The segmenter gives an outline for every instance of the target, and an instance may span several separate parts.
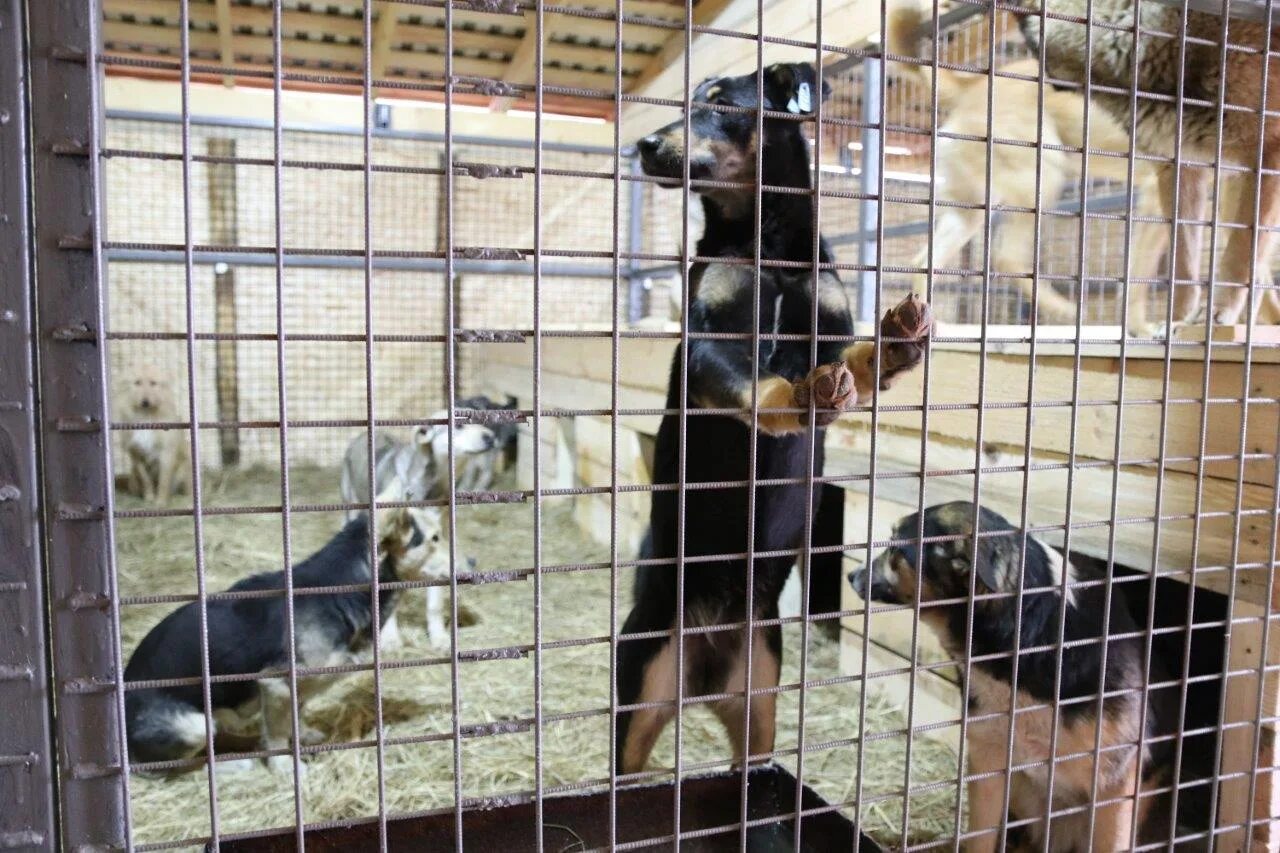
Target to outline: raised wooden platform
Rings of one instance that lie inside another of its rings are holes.
[[[827,430],[827,475],[847,492],[845,534],[848,559],[856,563],[887,536],[893,521],[921,505],[973,497],[978,477],[980,502],[1019,523],[1025,493],[1028,523],[1043,540],[1079,553],[1235,597],[1228,672],[1227,722],[1256,720],[1260,689],[1264,719],[1276,716],[1280,673],[1260,669],[1280,665],[1280,624],[1263,652],[1263,621],[1280,613],[1280,582],[1271,583],[1276,525],[1276,461],[1280,419],[1280,350],[1256,329],[1249,361],[1234,329],[1212,341],[1135,342],[1121,340],[1118,328],[1091,327],[1078,343],[1069,327],[998,327],[944,327],[933,344],[928,363],[879,398],[884,410],[852,412]],[[914,642],[918,659],[938,659],[940,648],[905,612],[873,615],[866,671],[876,688],[915,693],[919,724],[960,719],[959,695],[945,671],[910,676],[908,657]],[[544,410],[612,408],[612,340],[550,338],[541,343],[541,399]],[[609,416],[543,419],[543,486],[609,486],[615,465]],[[674,338],[630,338],[619,341],[619,408],[662,409]],[[616,467],[620,485],[648,483],[657,415],[619,416]],[[482,389],[532,399],[531,344],[490,345],[481,372]],[[616,510],[622,546],[636,547],[647,519],[647,494],[620,495]],[[1258,780],[1256,817],[1273,816],[1272,830],[1254,836],[1267,849],[1280,849],[1280,790],[1267,775]],[[1253,726],[1229,730],[1223,742],[1223,774],[1253,769]],[[1242,774],[1221,785],[1221,826],[1244,820],[1249,782]],[[591,534],[608,537],[611,506],[608,494],[579,497],[578,516]],[[857,615],[845,619],[843,671],[861,671],[863,618]],[[1273,723],[1267,722],[1260,768],[1274,766]],[[527,434],[521,462],[527,478],[534,453]],[[1240,838],[1228,832],[1218,839],[1228,849]],[[935,733],[954,740],[959,731],[953,726]],[[846,609],[862,609],[850,592]],[[867,500],[874,477],[876,500]]]

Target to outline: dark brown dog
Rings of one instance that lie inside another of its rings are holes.
[[[921,605],[921,617],[956,660],[967,661],[970,724],[966,732],[969,774],[990,774],[969,783],[970,832],[987,831],[965,843],[969,851],[997,850],[1009,756],[1010,713],[1016,700],[1017,712],[1012,755],[1017,769],[1009,785],[1008,819],[1023,824],[1010,832],[1010,843],[1041,851],[1047,831],[1050,851],[1127,850],[1135,821],[1141,842],[1163,825],[1151,816],[1165,800],[1154,795],[1134,801],[1135,794],[1166,785],[1169,772],[1167,746],[1147,746],[1167,716],[1149,703],[1143,724],[1143,645],[1120,590],[1113,588],[1108,619],[1103,585],[1073,586],[1100,577],[1068,565],[1056,551],[1027,535],[1023,555],[1023,533],[996,513],[965,501],[938,505],[899,520],[892,537],[903,543],[884,550],[870,566],[849,575],[855,591],[869,601]],[[1014,594],[972,603],[972,632],[969,628],[970,593],[1015,593],[1022,588],[1021,607]],[[1116,800],[1094,812],[1093,845],[1088,845],[1091,803]],[[1081,808],[1079,812],[1043,820],[1051,800],[1054,811]],[[1016,689],[1013,683],[1015,638],[1020,632]],[[1052,799],[1048,788],[1050,756],[1055,755]],[[1138,778],[1138,749],[1143,749],[1142,778]],[[1099,715],[1098,690],[1107,692]]]

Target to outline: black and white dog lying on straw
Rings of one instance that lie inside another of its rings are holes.
[[[287,667],[286,601],[283,595],[207,602],[209,668],[211,676],[252,674]],[[200,754],[207,746],[202,688],[199,684],[129,690],[125,696],[129,754],[133,762],[153,762],[187,758]],[[373,605],[372,590],[294,596],[296,662],[299,667],[327,667],[367,661],[372,659]],[[436,508],[414,509],[379,509],[376,530],[379,557],[378,578],[383,583],[448,578],[447,518]],[[125,669],[125,682],[200,677],[202,668],[198,603],[191,601],[168,615],[142,639]],[[260,714],[262,742],[268,750],[287,748],[291,733],[291,704],[288,677],[276,675],[259,679],[214,683],[209,687],[215,716]],[[368,513],[355,517],[320,550],[292,568],[294,589],[370,584]],[[230,591],[282,591],[285,587],[284,571],[252,575],[231,586]],[[337,676],[299,677],[299,705],[334,681]],[[379,618],[384,623],[391,616],[399,593],[395,591],[379,592]],[[276,755],[267,760],[272,769],[287,773],[293,764],[290,755]],[[305,727],[300,733],[304,743],[323,741],[323,734]]]
[[[1163,825],[1153,814],[1168,811],[1161,795],[1141,796],[1135,809],[1134,796],[1169,783],[1168,745],[1147,745],[1170,715],[1156,712],[1161,704],[1143,695],[1144,671],[1143,643],[1121,590],[1113,588],[1108,619],[1105,587],[1102,573],[1066,563],[1060,553],[1028,535],[1022,553],[1023,533],[995,512],[963,501],[937,505],[899,520],[892,537],[905,543],[884,550],[871,565],[848,575],[854,590],[866,600],[905,605],[921,602],[920,616],[955,660],[968,662],[968,771],[977,778],[969,782],[970,833],[984,832],[964,844],[968,851],[993,851],[998,848],[1009,753],[1010,714],[1017,694],[1012,756],[1016,770],[1009,786],[1008,821],[1020,824],[1009,831],[1011,848],[1059,851],[1128,850],[1134,822],[1138,823],[1140,844],[1152,828]],[[1055,755],[1051,805],[1055,812],[1076,810],[1046,822],[1050,755]],[[1012,652],[1019,633],[1015,690]],[[1093,818],[1093,844],[1088,842],[1090,814]],[[1139,779],[1139,748],[1143,753]]]

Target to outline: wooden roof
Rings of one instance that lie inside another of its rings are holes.
[[[532,0],[454,0],[452,44],[455,97],[459,102],[484,102],[502,110],[519,98],[531,99],[537,44]],[[616,0],[565,0],[544,13],[543,84],[583,92],[543,92],[546,105],[582,114],[612,115],[617,36]],[[362,0],[283,0],[281,36],[285,87],[359,92],[366,59]],[[381,94],[403,98],[440,99],[445,66],[445,0],[381,1],[374,3],[370,55],[372,77]],[[271,86],[274,48],[272,0],[189,0],[190,78]],[[178,78],[180,51],[180,0],[104,0],[103,36],[108,72]],[[623,91],[638,91],[683,50],[685,7],[679,0],[623,0],[622,57]],[[709,21],[727,5],[727,0],[695,0],[694,23]]]

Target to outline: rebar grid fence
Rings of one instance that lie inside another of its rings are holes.
[[[442,73],[380,79],[375,32],[405,6],[368,0],[351,9],[363,62],[327,70],[285,62],[282,35],[294,3],[229,4],[271,11],[269,67],[247,63],[236,75],[271,86],[274,115],[265,125],[210,123],[190,111],[193,76],[224,73],[219,54],[193,48],[192,0],[175,2],[180,38],[172,54],[145,59],[102,50],[102,3],[58,0],[26,9],[31,152],[4,136],[5,169],[30,157],[35,236],[1,231],[0,251],[34,279],[13,284],[22,362],[40,397],[5,385],[2,414],[16,413],[15,496],[39,493],[49,605],[27,578],[38,555],[24,550],[0,586],[48,627],[58,780],[56,828],[51,785],[15,841],[83,849],[253,848],[281,837],[301,850],[354,827],[378,850],[398,847],[407,821],[432,821],[455,850],[477,845],[477,814],[528,807],[517,849],[748,848],[763,838],[824,850],[824,816],[848,819],[848,840],[918,850],[1027,838],[1042,850],[1071,835],[1086,849],[1154,849],[1198,841],[1225,848],[1275,844],[1275,556],[1280,434],[1274,339],[1253,311],[1180,315],[1173,291],[1204,276],[1206,306],[1225,305],[1240,288],[1265,296],[1274,226],[1270,6],[1234,17],[1146,2],[1123,14],[1102,0],[1073,11],[935,5],[923,28],[952,33],[929,56],[826,43],[821,1],[811,38],[771,37],[768,4],[727,29],[689,4],[682,27],[621,6],[440,4]],[[677,166],[637,165],[617,123],[611,150],[545,143],[546,96],[670,111]],[[353,502],[338,489],[344,448],[364,445],[354,474],[377,483],[376,433],[443,426],[438,494],[378,492]],[[544,27],[550,14],[616,25],[612,90],[553,85],[544,78]],[[531,78],[500,81],[455,72],[457,14],[523,15]],[[668,28],[683,81],[672,97],[624,88],[624,27]],[[941,88],[896,77],[895,63],[976,74],[986,129],[948,151]],[[488,93],[532,102],[529,147],[481,143],[457,132],[459,98]],[[289,89],[306,84],[355,89],[365,119],[357,134],[292,127],[282,119]],[[169,75],[182,97],[177,121],[105,110],[102,73],[128,69]],[[454,478],[471,459],[459,429],[519,422],[518,468],[477,489]],[[380,570],[408,553],[377,526],[390,517],[440,524],[442,575],[405,577]],[[187,662],[161,677],[126,677],[153,632],[182,607],[195,623]],[[225,654],[262,638],[226,635],[230,611],[273,608],[283,651],[263,665],[237,668]],[[998,139],[995,83],[1015,60],[1034,62],[1032,110],[1015,140]],[[385,131],[378,92],[432,97],[444,107],[439,139]],[[139,705],[157,695],[182,704],[183,750],[139,754]],[[348,511],[375,519],[354,559],[365,572],[317,576],[302,559],[338,540]],[[185,492],[168,499],[129,494],[137,456],[185,459]],[[917,366],[900,361],[916,330],[875,323],[912,290],[933,306],[935,323]],[[826,407],[791,390],[835,351],[859,394]],[[1047,141],[1047,91],[1084,91],[1103,112],[1080,106],[1080,144]],[[998,146],[1032,150],[1030,206],[998,202]],[[356,644],[317,631],[315,602],[361,601]],[[695,785],[702,774],[727,774],[738,787],[725,820],[704,821]],[[944,213],[958,209],[981,221],[957,260],[934,263]],[[747,46],[718,86],[700,86],[693,67],[709,42]],[[0,686],[27,685],[42,708],[44,631],[31,632],[32,662],[0,668]],[[0,747],[7,766],[51,768],[41,718],[18,733],[35,746]],[[706,244],[727,197],[747,204],[735,245],[703,256]],[[749,164],[728,177],[693,157],[724,158],[733,116],[745,122]],[[1053,39],[1130,57],[1122,72],[1062,61]],[[1152,163],[1171,173],[1165,208],[1148,215],[1134,172]],[[795,783],[762,812],[755,762],[785,765]],[[1176,52],[1176,81],[1158,81],[1123,40]],[[985,198],[957,201],[939,175],[955,165],[979,179]],[[594,835],[561,822],[558,802],[592,796]],[[664,813],[627,814],[635,783],[663,784]],[[1037,335],[1048,285],[1074,306],[1073,318]],[[1125,152],[1096,150],[1089,128],[1109,120],[1127,128]],[[795,203],[802,250],[776,252],[777,219]],[[1127,337],[1136,284],[1149,285],[1152,326]],[[460,402],[478,391],[518,401],[498,418]],[[1063,194],[1041,193],[1060,154],[1077,161]],[[137,380],[154,376],[169,407],[138,406]],[[706,577],[727,577],[738,599],[707,599]],[[1027,53],[1015,28],[1035,20],[1044,50]],[[670,610],[634,622],[657,583]],[[1024,241],[1030,268],[1001,268],[1013,239]],[[787,174],[777,139],[806,138]],[[446,635],[432,634],[433,594],[444,593]],[[742,316],[724,326],[706,319],[735,297]],[[871,595],[875,573],[902,581],[893,594]],[[941,558],[970,568],[958,581],[936,575]],[[767,61],[781,47],[815,75]],[[731,86],[754,106],[719,102],[712,90]],[[1143,243],[1146,225],[1168,232],[1169,249]],[[707,353],[734,363],[736,372],[706,374]],[[841,591],[853,569],[874,601]],[[1139,277],[1138,256],[1153,251],[1165,264]],[[381,643],[394,607],[402,645]],[[1185,85],[1215,66],[1217,90]],[[791,566],[799,595],[778,607]],[[1174,111],[1173,133],[1146,127]],[[264,570],[271,582],[229,586]],[[929,514],[954,499],[968,510]]]

